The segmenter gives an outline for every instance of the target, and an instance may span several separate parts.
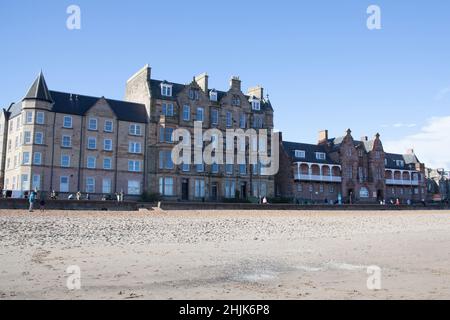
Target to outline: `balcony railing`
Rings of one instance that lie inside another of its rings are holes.
[[[328,182],[333,182],[340,183],[342,182],[342,178],[337,176],[331,176],[317,175],[313,175],[297,174],[296,176],[297,180],[302,181],[309,181]]]
[[[417,180],[408,180],[390,179],[386,179],[386,184],[389,185],[393,185],[410,186],[417,186],[419,185],[419,181]]]

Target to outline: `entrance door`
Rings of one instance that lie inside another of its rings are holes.
[[[184,201],[188,201],[189,199],[189,180],[187,179],[183,179],[182,184],[182,200]]]
[[[354,202],[354,191],[353,189],[349,189],[348,192],[348,200],[350,204],[353,204]]]
[[[212,183],[211,190],[211,200],[213,201],[217,201],[218,197],[218,188],[217,183]]]
[[[384,201],[384,195],[383,190],[378,190],[377,193],[377,200],[380,201]]]
[[[240,193],[241,199],[246,199],[247,197],[247,184],[248,183],[245,182],[241,183]]]

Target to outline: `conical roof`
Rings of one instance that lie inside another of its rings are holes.
[[[34,82],[24,99],[24,100],[31,99],[52,102],[52,99],[50,94],[43,74],[42,71],[41,71],[38,77]]]

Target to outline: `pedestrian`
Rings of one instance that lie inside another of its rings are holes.
[[[120,194],[116,192],[117,193],[115,193],[118,204],[120,201]]]
[[[397,198],[396,201],[395,205],[398,206],[400,206],[400,199]]]
[[[90,196],[89,193],[87,193],[86,198],[86,200],[90,200]]]
[[[264,205],[268,204],[268,201],[266,197],[263,198],[263,203]]]
[[[120,195],[120,202],[123,202],[124,200],[124,194],[123,190],[121,190]]]
[[[76,198],[79,202],[81,199],[81,197],[82,195],[80,191],[79,190],[76,194]]]
[[[36,194],[33,190],[30,194],[29,199],[28,197],[29,203],[29,212],[33,212],[34,204],[34,203],[36,199]]]

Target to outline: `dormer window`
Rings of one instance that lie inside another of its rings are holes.
[[[305,159],[306,155],[306,152],[303,150],[295,150],[295,156],[296,158]]]
[[[253,100],[252,103],[252,109],[255,111],[260,111],[261,109],[261,104],[259,100]]]
[[[217,91],[213,90],[211,91],[210,92],[210,101],[217,102],[218,100],[218,96]]]
[[[397,166],[403,168],[405,164],[403,160],[397,160],[396,163]]]
[[[172,95],[172,85],[166,83],[162,83],[164,84],[161,84],[161,95],[167,97],[171,97]]]
[[[316,152],[316,159],[319,160],[325,160],[326,158],[326,154],[321,152]]]

